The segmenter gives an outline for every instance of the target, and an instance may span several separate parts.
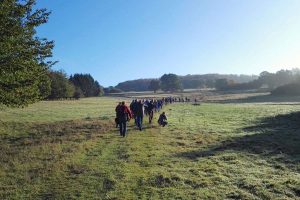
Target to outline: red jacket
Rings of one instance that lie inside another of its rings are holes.
[[[132,118],[132,113],[130,109],[129,110],[128,106],[124,105],[125,109],[124,107],[124,112],[128,114],[130,119]]]
[[[121,118],[127,115],[129,118],[132,118],[132,113],[130,109],[125,105],[120,105],[122,106],[118,106],[116,107],[117,117],[120,118]]]

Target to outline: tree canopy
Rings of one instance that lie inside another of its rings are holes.
[[[80,88],[80,89],[85,97],[88,97],[99,96],[103,95],[103,87],[96,81],[94,79],[90,74],[74,74],[74,75],[70,77],[70,81],[76,86],[74,87]]]
[[[111,86],[110,87],[104,88],[104,93],[106,94],[119,93],[123,92],[123,91],[115,87]]]
[[[153,79],[139,79],[135,80],[132,80],[119,83],[115,88],[119,89],[126,92],[131,91],[147,91],[150,83]]]
[[[281,93],[281,91],[283,91],[285,87],[280,87],[282,86],[290,84],[295,82],[299,80],[300,74],[300,70],[298,69],[295,69],[291,70],[280,70],[275,73],[271,73],[266,71],[261,72],[259,77],[255,80],[245,83],[237,83],[230,79],[221,79],[217,80],[215,85],[216,89],[223,90],[243,90],[258,89],[262,87],[270,91],[271,91],[279,87],[281,88],[280,90],[276,90],[276,93]],[[296,86],[292,84],[292,85],[288,87],[286,88],[291,88]]]
[[[148,89],[154,91],[155,94],[156,92],[156,91],[160,89],[160,81],[158,80],[151,80],[151,81],[148,88],[150,88]]]
[[[160,78],[161,84],[161,89],[165,91],[169,91],[174,92],[179,90],[182,89],[181,83],[179,77],[175,74],[165,74]]]
[[[0,104],[13,107],[19,107],[28,105],[44,98],[49,95],[50,89],[50,82],[47,75],[49,67],[54,64],[47,59],[52,56],[52,50],[54,45],[53,41],[49,41],[44,38],[40,38],[36,36],[36,27],[47,22],[50,13],[45,9],[34,9],[35,0],[26,0],[22,1],[14,0],[1,0],[0,3]]]
[[[223,74],[204,74],[202,75],[192,75],[178,76],[182,85],[183,90],[184,89],[188,89],[209,88],[213,88],[215,87],[215,83],[217,79],[224,79],[232,80],[236,83],[246,83],[250,81],[252,81],[258,78],[258,76],[252,75],[245,75]],[[117,85],[116,88],[121,89],[121,90],[126,92],[131,91],[145,91],[149,90],[149,87],[152,80],[158,80],[153,78],[154,79],[140,79],[122,82]]]
[[[74,97],[75,90],[75,86],[70,82],[66,74],[62,71],[51,71],[49,74],[49,76],[51,80],[51,92],[49,96],[48,95],[48,99],[54,99],[69,98]]]

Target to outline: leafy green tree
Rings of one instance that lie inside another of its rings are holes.
[[[259,81],[262,85],[264,84],[268,86],[268,88],[273,89],[277,86],[275,86],[276,84],[275,74],[267,72],[268,71],[264,71],[262,72],[261,72],[258,81],[259,79]]]
[[[228,80],[224,78],[225,79],[217,79],[215,83],[215,88],[218,90],[223,90],[227,88],[228,84]]]
[[[77,99],[84,97],[82,90],[80,88],[76,87],[75,90],[74,94],[74,98]]]
[[[76,91],[75,87],[72,82],[71,83],[67,77],[66,78],[66,86],[65,84],[66,88],[66,93],[65,98],[71,98],[75,96],[75,91]]]
[[[115,88],[119,89],[125,92],[134,91],[146,91],[150,89],[148,88],[150,83],[153,79],[138,79],[136,80],[132,80],[119,83]]]
[[[104,87],[101,86],[98,81],[95,81],[95,86],[93,87],[95,87],[94,91],[95,89],[94,96],[103,96],[104,94]]]
[[[0,3],[0,104],[12,107],[22,107],[40,100],[48,96],[50,89],[50,84],[48,76],[48,70],[53,63],[47,59],[52,56],[52,50],[54,45],[53,41],[49,41],[44,38],[40,38],[36,36],[36,28],[42,24],[47,22],[50,13],[45,10],[47,9],[34,9],[35,4],[35,0],[26,0],[22,1],[16,0],[1,0]]]
[[[104,93],[108,94],[115,93],[122,93],[123,91],[115,87],[111,86],[107,88],[104,88]]]
[[[51,93],[48,97],[48,99],[54,99],[69,98],[74,96],[75,90],[75,86],[71,83],[67,77],[67,75],[62,71],[53,71],[49,73],[49,76],[51,80]]]
[[[273,90],[271,92],[272,95],[283,96],[299,96],[300,94],[300,81],[297,81],[295,82],[280,86]]]
[[[151,81],[148,88],[150,88],[148,89],[154,91],[154,93],[158,92],[156,91],[160,89],[160,81],[158,80],[151,80]]]
[[[99,96],[103,95],[103,87],[96,81],[94,79],[90,74],[74,74],[74,75],[70,77],[70,81],[77,87],[80,88],[86,98],[87,97]]]
[[[165,91],[169,91],[174,92],[182,89],[181,83],[179,77],[175,74],[164,74],[160,79],[161,85],[161,89]]]
[[[208,88],[214,88],[215,86],[215,80],[213,79],[205,79],[205,86]]]
[[[288,84],[292,82],[293,80],[294,82],[294,76],[292,71],[290,70],[279,70],[281,71],[277,71],[275,75],[276,83],[275,82],[276,87]]]
[[[49,77],[49,73],[51,72],[47,72],[47,75],[42,77],[41,78],[41,82],[39,86],[39,90],[41,98],[44,99],[50,95],[51,91],[51,81]]]

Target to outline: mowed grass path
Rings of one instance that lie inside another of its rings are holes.
[[[300,105],[244,104],[203,104],[199,107],[188,104],[173,104],[164,108],[169,118],[169,125],[163,129],[156,124],[150,125],[145,121],[145,129],[141,132],[135,129],[131,121],[128,137],[121,138],[113,124],[114,108],[119,99],[103,98],[92,98],[78,101],[65,101],[41,102],[24,109],[5,109],[0,112],[0,155],[0,199],[7,199],[300,199],[300,114]]]

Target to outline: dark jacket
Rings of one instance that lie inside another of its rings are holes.
[[[159,116],[158,123],[160,124],[165,121],[167,121],[167,119],[166,115],[162,114]]]
[[[132,119],[132,114],[129,108],[125,105],[120,105],[122,106],[117,106],[116,111],[118,120],[121,122],[128,121],[131,117]]]
[[[137,102],[136,107],[136,116],[144,116],[144,106],[141,102]]]

